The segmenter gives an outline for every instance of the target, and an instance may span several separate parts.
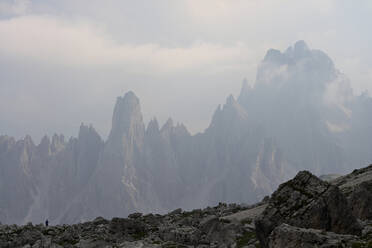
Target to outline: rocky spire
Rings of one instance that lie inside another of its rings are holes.
[[[172,118],[168,118],[168,119],[161,129],[162,134],[163,132],[167,132],[171,131],[171,130],[174,126]]]
[[[54,134],[52,138],[51,149],[52,153],[58,152],[58,151],[62,150],[65,144],[64,140],[64,136],[62,135],[60,135]]]
[[[123,97],[118,97],[116,103],[113,114],[112,123],[112,128],[107,142],[122,142],[123,137],[125,136],[129,142],[133,142],[137,143],[137,145],[143,142],[144,133],[145,129],[142,115],[140,106],[140,102],[136,95],[132,91],[128,91]]]
[[[100,142],[101,142],[101,138],[99,134],[97,132],[92,125],[85,125],[82,122],[79,131],[78,138],[80,141],[83,140],[90,139],[94,139]]]
[[[51,149],[51,143],[49,138],[46,134],[42,139],[38,147],[39,151],[43,156],[47,156],[50,155]]]
[[[159,133],[159,126],[158,122],[156,118],[153,118],[148,124],[146,131],[147,135],[150,135]]]

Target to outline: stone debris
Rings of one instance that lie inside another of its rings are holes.
[[[371,187],[372,180],[367,180],[372,170],[372,165],[330,182],[323,181],[307,171],[301,171],[293,179],[281,184],[277,190],[269,197],[265,197],[262,202],[252,205],[246,205],[219,203],[218,206],[188,211],[177,209],[164,215],[152,214],[132,213],[126,218],[114,218],[110,220],[100,217],[90,221],[72,225],[65,225],[49,226],[28,224],[23,226],[11,225],[0,225],[0,248],[12,248],[16,247],[29,248],[58,248],[62,247],[83,248],[105,247],[110,248],[126,247],[141,248],[153,247],[170,248],[193,247],[205,248],[209,247],[234,248],[292,248],[299,247],[338,248],[342,247],[359,248],[372,248]]]

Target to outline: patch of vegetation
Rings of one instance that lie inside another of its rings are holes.
[[[256,235],[255,232],[245,232],[244,231],[243,236],[242,236],[237,239],[237,248],[241,248],[248,245],[252,239],[256,239]]]

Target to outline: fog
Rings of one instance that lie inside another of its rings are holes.
[[[267,50],[273,48],[284,50],[298,40],[305,40],[310,47],[323,50],[332,58],[337,68],[349,78],[351,86],[356,94],[372,89],[372,61],[370,44],[372,40],[368,25],[371,21],[372,7],[370,1],[349,2],[345,1],[313,1],[305,3],[297,1],[230,1],[226,0],[186,1],[143,1],[53,0],[1,0],[0,7],[0,134],[7,134],[18,138],[29,134],[37,141],[45,134],[62,133],[68,136],[76,136],[81,122],[91,123],[103,137],[107,137],[111,124],[112,111],[116,98],[132,89],[140,99],[145,122],[156,116],[162,125],[170,115],[175,122],[183,122],[192,133],[203,131],[208,125],[215,108],[231,93],[237,97],[244,77],[250,85],[255,82],[257,68]]]
[[[0,223],[39,223],[47,219],[54,224],[83,222],[101,216],[108,219],[127,216],[132,213],[166,213],[180,207],[191,210],[216,205],[220,202],[252,204],[259,202],[300,171],[307,170],[317,176],[336,177],[372,163],[372,98],[368,92],[372,90],[371,22],[372,6],[371,1],[310,1],[187,0],[132,1],[66,0],[0,0],[0,200]],[[300,199],[294,193],[290,199]]]

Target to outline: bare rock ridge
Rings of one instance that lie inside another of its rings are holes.
[[[311,247],[327,248],[332,247],[369,247],[371,242],[367,241],[362,241],[355,236],[351,235],[335,234],[337,233],[327,232],[323,230],[301,228],[285,224],[281,224],[281,225],[274,229],[268,240],[268,247],[284,248]]]
[[[107,143],[113,148],[117,148],[121,152],[126,148],[121,146],[130,146],[132,145],[138,148],[142,145],[144,137],[145,127],[143,121],[139,99],[135,95],[131,90],[122,97],[118,97],[114,109],[112,121],[112,126]]]
[[[109,220],[99,217],[87,222],[70,225],[54,225],[47,227],[30,223],[24,226],[8,225],[0,225],[0,247],[8,248],[13,247],[30,247],[35,248],[56,247],[74,247],[78,248],[99,247],[194,247],[202,248],[213,247],[226,248],[241,247],[286,248],[309,247],[332,248],[368,248],[372,247],[372,218],[363,216],[363,221],[353,214],[358,209],[372,208],[372,205],[361,205],[349,198],[335,185],[321,180],[307,171],[301,171],[291,180],[280,185],[278,189],[269,197],[254,205],[244,205],[220,203],[216,206],[188,211],[177,209],[164,215],[152,214],[132,213],[126,218],[113,218]],[[356,191],[363,200],[370,192],[360,191],[358,186],[371,182],[372,165],[342,177],[342,185],[349,185],[348,194],[353,195]],[[364,182],[359,182],[362,177]]]
[[[306,172],[301,172],[293,179],[279,186],[278,190],[272,194],[267,208],[256,220],[256,232],[262,247],[290,248],[299,247],[363,247],[367,248],[372,247],[372,219],[363,214],[366,209],[371,209],[372,206],[370,201],[364,199],[370,199],[370,191],[366,191],[360,190],[360,186],[371,183],[372,164],[371,166],[356,170],[349,174],[334,180],[330,183],[322,182],[314,176]],[[279,198],[288,193],[287,201],[282,202]],[[355,194],[360,201],[356,201],[354,197]],[[293,205],[295,198],[297,203]],[[318,191],[324,192],[319,194]]]
[[[208,127],[204,132],[192,136],[183,124],[176,123],[170,118],[162,127],[155,118],[146,125],[143,120],[139,98],[131,91],[117,98],[113,112],[111,132],[104,142],[92,126],[81,125],[78,137],[68,139],[61,135],[43,138],[40,144],[35,144],[29,135],[19,141],[5,135],[0,136],[0,222],[11,224],[39,223],[48,218],[53,223],[76,223],[93,219],[99,215],[105,218],[124,217],[133,212],[154,213],[163,214],[175,208],[193,209],[216,205],[220,202],[249,204],[257,202],[275,190],[279,184],[293,177],[298,171],[307,170],[316,175],[325,174],[341,174],[372,162],[372,133],[370,129],[372,122],[372,98],[366,94],[355,96],[346,77],[336,69],[331,59],[322,51],[309,48],[302,40],[284,51],[269,50],[259,67],[255,84],[250,86],[245,80],[239,97],[229,96],[224,104],[218,106]],[[353,213],[361,219],[371,216],[369,206],[371,199],[370,195],[361,201],[359,195],[371,192],[369,183],[358,184],[358,190],[340,180],[334,182],[346,196],[348,201],[360,202],[356,209],[352,208]],[[328,205],[332,204],[322,198],[318,201]],[[360,182],[362,173],[354,175]],[[354,193],[349,195],[350,186]]]
[[[297,174],[295,178],[279,186],[278,190],[273,193],[267,207],[260,218],[256,220],[256,230],[260,241],[264,247],[268,247],[267,238],[274,229],[276,227],[283,223],[298,227],[306,228],[321,229],[326,231],[330,231],[342,234],[347,234],[360,235],[362,229],[356,218],[353,214],[346,198],[337,187],[321,180],[307,171],[302,171]]]
[[[352,208],[353,214],[361,220],[372,219],[372,210],[371,206],[372,202],[372,165],[365,168],[355,170],[351,173],[345,176],[337,178],[330,183],[337,185],[346,196]]]

